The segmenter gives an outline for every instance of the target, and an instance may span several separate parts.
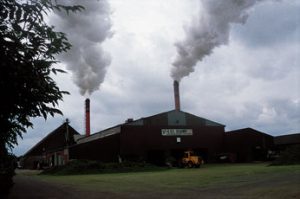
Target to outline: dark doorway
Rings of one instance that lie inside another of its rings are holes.
[[[196,156],[197,155],[201,157],[202,157],[202,158],[206,163],[209,159],[208,154],[208,149],[206,148],[197,148],[192,150],[195,152]]]
[[[256,161],[263,161],[265,159],[263,149],[259,146],[254,147],[252,148],[253,160]]]
[[[147,152],[147,161],[152,164],[154,164],[158,166],[164,166],[165,164],[165,154],[163,150],[151,150]]]
[[[184,153],[185,150],[183,149],[172,149],[171,152],[171,156],[175,158],[177,160],[181,159],[183,157]]]

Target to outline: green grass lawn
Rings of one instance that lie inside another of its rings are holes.
[[[200,168],[194,169],[172,169],[160,171],[129,173],[100,174],[82,175],[54,176],[46,175],[35,176],[44,181],[56,183],[74,187],[79,189],[118,194],[135,193],[142,193],[146,195],[154,192],[160,195],[171,193],[174,194],[189,194],[194,195],[202,191],[209,193],[209,190],[215,191],[217,195],[219,190],[225,193],[246,194],[237,196],[254,196],[258,198],[270,198],[266,196],[281,198],[288,192],[293,196],[299,193],[298,188],[300,184],[300,165],[282,166],[267,166],[267,164],[257,163],[259,164],[226,164],[206,165]]]

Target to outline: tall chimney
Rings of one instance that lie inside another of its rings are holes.
[[[180,101],[179,86],[179,82],[175,80],[174,81],[173,85],[174,89],[174,93],[175,105],[175,110],[180,111]]]
[[[85,130],[86,136],[90,136],[90,100],[88,97],[85,101],[85,122],[86,132]]]

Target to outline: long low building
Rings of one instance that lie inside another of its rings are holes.
[[[172,157],[177,159],[183,156],[183,152],[187,150],[194,150],[197,154],[202,156],[206,162],[214,161],[215,155],[221,152],[223,147],[225,125],[178,110],[174,110],[135,120],[129,119],[124,123],[108,129],[92,134],[81,135],[66,122],[49,134],[26,153],[22,159],[25,168],[36,168],[40,165],[53,166],[64,164],[72,159],[82,159],[97,160],[105,162],[112,162],[128,160],[129,161],[145,161],[160,165],[164,165],[166,158]]]
[[[274,149],[274,137],[265,133],[256,130],[251,128],[243,128],[245,129],[240,129],[232,131],[226,132],[224,142],[224,147],[223,151],[235,157],[230,161],[237,162],[243,162],[260,161],[264,161],[268,160],[268,156],[270,152]]]
[[[180,106],[179,85],[179,81],[173,81],[174,91],[175,109],[170,111],[135,120],[129,119],[124,123],[90,135],[90,99],[85,100],[85,120],[86,130],[85,135],[81,135],[66,122],[48,135],[25,154],[23,158],[24,168],[36,168],[41,164],[51,166],[62,165],[72,159],[81,159],[96,160],[104,162],[131,161],[145,161],[159,165],[164,165],[167,158],[177,159],[182,158],[185,150],[193,150],[196,154],[201,156],[207,162],[221,161],[238,162],[261,161],[266,160],[272,151],[281,149],[288,146],[292,140],[294,144],[300,143],[293,138],[299,138],[299,135],[284,137],[279,137],[275,141],[280,144],[279,149],[274,146],[274,137],[265,133],[249,128],[241,129],[224,133],[225,125],[185,112],[181,111]]]
[[[24,168],[33,169],[38,169],[38,168],[46,165],[51,166],[63,165],[69,161],[69,147],[76,144],[74,137],[75,138],[81,135],[73,128],[69,124],[67,120],[66,122],[61,125],[46,136],[39,142],[32,147],[29,151],[25,153],[21,159],[21,164]]]
[[[24,168],[35,169],[41,165],[46,166],[52,166],[63,165],[72,159],[81,159],[96,160],[104,162],[133,161],[144,161],[160,165],[165,164],[166,159],[171,158],[179,159],[183,156],[183,152],[187,150],[193,150],[196,154],[201,156],[207,162],[223,161],[236,162],[241,162],[262,161],[267,160],[273,152],[277,153],[289,146],[300,144],[300,138],[299,134],[294,134],[274,137],[251,128],[247,128],[226,132],[224,132],[225,125],[178,110],[173,110],[166,112],[135,120],[129,119],[124,123],[90,135],[90,134],[81,135],[66,122],[50,133],[33,147],[23,156],[22,160]]]
[[[77,140],[77,144],[69,148],[70,159],[89,159],[107,161],[115,161],[126,160],[137,161],[142,160],[157,164],[164,164],[165,159],[169,157],[177,158],[182,157],[184,151],[190,149],[194,150],[198,154],[202,156],[207,161],[212,161],[216,154],[221,152],[224,136],[224,129],[225,125],[178,110],[171,111],[162,113],[152,116],[136,120],[128,119],[125,123],[105,130]]]

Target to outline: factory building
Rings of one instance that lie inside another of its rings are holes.
[[[294,147],[300,147],[300,133],[297,133],[295,134],[282,135],[280,136],[274,137],[274,142],[275,146],[274,149],[274,153],[275,155],[279,155],[284,151],[289,148]]]
[[[274,146],[274,137],[265,133],[256,130],[251,128],[242,129],[231,131],[225,133],[224,146],[224,152],[225,152],[234,156],[233,162],[243,162],[260,161],[264,161],[268,160],[268,153],[273,150]]]
[[[224,133],[225,125],[182,111],[180,107],[179,82],[174,81],[174,89],[175,109],[170,111],[138,119],[127,119],[126,122],[93,134],[90,133],[90,100],[86,98],[85,105],[85,135],[81,135],[66,122],[48,135],[25,154],[23,158],[24,168],[37,168],[37,164],[44,163],[51,166],[62,165],[72,159],[81,159],[96,160],[104,162],[139,161],[144,161],[163,166],[168,158],[179,159],[183,157],[184,150],[192,150],[198,155],[202,156],[205,162],[213,162],[222,160],[226,160],[230,162],[241,162],[262,161],[267,160],[269,151],[274,150],[274,137],[262,132],[249,128],[241,129]],[[283,146],[287,146],[291,142],[290,137],[279,137],[276,141]],[[296,134],[293,138],[300,138]]]
[[[124,123],[90,135],[87,131],[85,135],[81,135],[66,122],[50,133],[27,152],[22,159],[23,168],[34,169],[38,168],[40,163],[44,166],[54,166],[63,165],[72,159],[83,159],[96,160],[104,162],[137,161],[144,161],[160,165],[164,165],[167,158],[171,157],[178,159],[182,157],[185,150],[192,150],[204,158],[205,162],[212,162],[225,160],[222,162],[241,162],[264,161],[268,159],[271,152],[281,151],[290,146],[300,145],[299,134],[294,134],[274,137],[251,128],[247,128],[226,132],[224,132],[225,125],[178,110],[174,110],[135,120],[129,119]]]
[[[66,122],[61,125],[57,128],[51,132],[44,138],[34,146],[26,153],[22,156],[20,164],[25,168],[30,169],[37,169],[44,166],[53,166],[64,165],[69,159],[69,152],[68,148],[76,143],[74,139],[75,138],[81,135],[73,128],[69,124],[67,120]]]
[[[276,146],[276,149],[280,151],[284,151],[287,148],[293,146],[300,145],[300,133],[296,133],[298,134],[291,134],[278,136],[274,138],[274,142]]]
[[[171,157],[177,158],[182,157],[184,151],[190,149],[194,150],[198,154],[202,156],[207,161],[212,161],[216,154],[221,152],[224,136],[224,125],[207,119],[203,118],[178,110],[171,111],[162,113],[148,117],[135,120],[129,119],[124,123],[108,129],[77,140],[77,144],[69,147],[70,159],[90,159],[108,161],[117,161],[126,160],[137,161],[142,160],[157,164],[163,164],[166,158]]]
[[[216,154],[221,152],[222,148],[225,125],[181,111],[180,106],[179,83],[174,80],[174,92],[175,110],[170,111],[143,118],[137,120],[129,119],[124,123],[97,133],[90,135],[90,102],[88,98],[85,102],[86,136],[77,140],[77,144],[69,148],[70,159],[82,159],[101,160],[106,162],[127,160],[132,161],[145,161],[160,165],[164,164],[166,159],[170,157],[177,159],[182,157],[184,151],[191,149],[203,157],[205,161],[212,161]]]
[[[164,164],[166,159],[170,157],[177,159],[182,157],[185,150],[194,150],[197,154],[202,156],[205,161],[209,162],[213,161],[216,155],[222,151],[224,139],[224,131],[225,125],[181,111],[180,106],[179,85],[177,81],[174,81],[174,88],[175,110],[174,110],[135,120],[129,119],[124,123],[108,129],[90,135],[90,100],[86,98],[85,105],[85,123],[86,129],[85,135],[81,136],[71,127],[67,123],[56,129],[35,146],[24,156],[24,160],[31,159],[35,164],[40,161],[51,163],[51,165],[57,165],[64,164],[71,159],[80,159],[99,160],[104,162],[125,161],[123,160],[136,161],[145,161],[160,165]]]

